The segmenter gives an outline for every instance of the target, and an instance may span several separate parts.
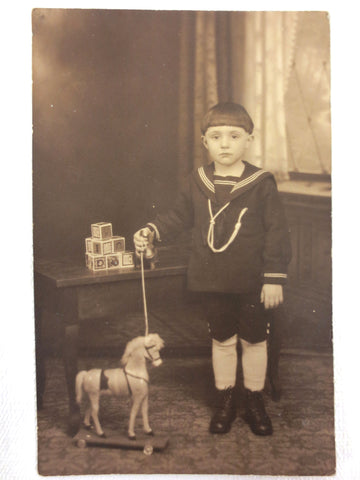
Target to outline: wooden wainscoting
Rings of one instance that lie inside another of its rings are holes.
[[[286,306],[288,317],[284,330],[284,347],[306,348],[325,350],[331,350],[332,346],[332,265],[331,250],[332,246],[331,227],[331,199],[329,195],[311,195],[303,193],[291,193],[282,191],[281,193],[285,207],[291,233],[293,255],[289,270],[289,280],[286,289]]]

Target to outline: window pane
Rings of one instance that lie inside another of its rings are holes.
[[[289,170],[307,173],[329,174],[331,170],[331,138],[330,115],[330,37],[328,16],[326,12],[299,12],[294,58],[285,99],[289,154]]]

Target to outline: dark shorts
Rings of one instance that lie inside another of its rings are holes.
[[[224,341],[237,333],[240,338],[252,343],[257,343],[265,340],[267,333],[267,326],[273,312],[272,310],[266,310],[260,300],[260,291],[259,293],[241,294],[215,293],[200,293],[198,298],[202,306],[202,312],[204,319],[208,324],[210,337],[219,341]]]

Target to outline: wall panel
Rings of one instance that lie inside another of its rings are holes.
[[[62,255],[82,256],[84,250],[83,239],[90,233],[90,222],[109,221],[113,223],[115,233],[125,235],[130,246],[133,231],[158,210],[172,202],[176,185],[178,113],[177,109],[180,18],[177,12],[56,9],[35,9],[33,15],[33,117],[34,223],[34,243],[35,255],[48,257]]]

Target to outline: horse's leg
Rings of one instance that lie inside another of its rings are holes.
[[[91,425],[90,419],[91,413],[91,404],[89,404],[86,409],[84,417],[84,425],[86,429],[90,429]]]
[[[90,401],[91,405],[91,416],[93,420],[95,427],[96,432],[99,436],[104,437],[105,437],[104,431],[103,431],[99,421],[98,415],[99,409],[99,393],[90,393],[89,396]]]
[[[150,427],[148,415],[148,394],[146,394],[142,402],[141,408],[142,410],[143,426],[144,432],[148,435],[154,435],[154,433],[151,427]]]
[[[133,440],[136,439],[135,431],[134,426],[135,428],[135,422],[140,406],[142,402],[143,396],[135,393],[133,395],[132,407],[131,408],[129,421],[128,432],[128,437]]]

